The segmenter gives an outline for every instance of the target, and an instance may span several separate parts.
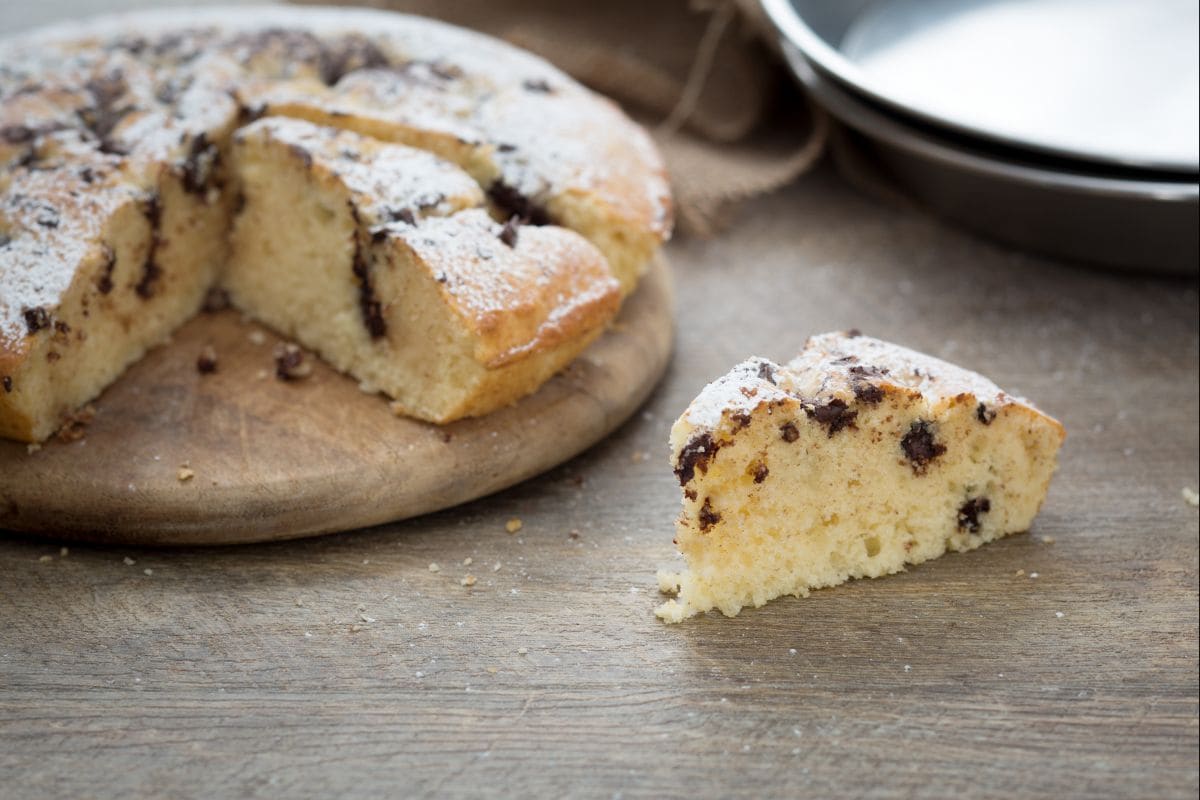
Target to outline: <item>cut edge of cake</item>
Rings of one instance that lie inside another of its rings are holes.
[[[394,399],[395,411],[436,423],[485,414],[534,391],[596,338],[618,311],[621,292],[602,255],[580,235],[560,227],[496,223],[485,208],[483,192],[460,168],[427,152],[293,120],[263,119],[234,135],[233,159],[244,199],[233,229],[231,259],[223,280],[236,306],[315,351],[339,370],[354,375],[366,391],[380,391]]]
[[[1065,433],[1060,423],[974,372],[852,331],[812,337],[798,357],[784,367],[762,358],[751,358],[705,388],[671,429],[672,462],[684,494],[675,540],[688,568],[682,572],[660,571],[660,590],[678,596],[656,609],[658,617],[670,623],[716,608],[728,616],[783,595],[798,596],[854,578],[884,576],[952,551],[965,551],[1029,527],[1044,500]]]

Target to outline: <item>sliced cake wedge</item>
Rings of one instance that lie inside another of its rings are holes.
[[[854,578],[883,576],[952,551],[964,551],[1029,528],[1046,495],[1065,433],[1061,425],[1023,400],[1010,396],[980,375],[907,349],[852,332],[826,334],[809,339],[800,355],[785,367],[754,357],[704,389],[671,430],[674,469],[685,495],[675,541],[688,567],[682,574],[659,572],[660,589],[676,596],[656,610],[661,619],[672,623],[714,608],[729,616],[784,595],[801,595]]]
[[[35,443],[53,434],[80,405],[92,399],[149,349],[165,341],[177,327],[196,313],[226,254],[227,203],[219,196],[190,190],[184,176],[165,168],[145,189],[116,175],[115,157],[81,157],[55,170],[23,169],[9,176],[0,197],[0,436]]]
[[[232,232],[232,256],[224,281],[236,306],[321,354],[329,363],[358,379],[364,389],[392,396],[396,412],[439,423],[485,414],[529,394],[570,361],[603,331],[620,306],[621,290],[602,254],[582,236],[563,228],[494,221],[485,208],[485,196],[476,182],[454,165],[429,153],[298,120],[265,118],[234,135],[233,160],[243,199]]]

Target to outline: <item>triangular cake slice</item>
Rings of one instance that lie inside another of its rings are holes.
[[[951,551],[964,551],[1029,528],[1045,497],[1065,431],[1058,422],[979,375],[940,360],[853,332],[816,335],[786,367],[753,357],[704,389],[673,427],[671,437],[674,468],[685,495],[675,541],[689,568],[681,574],[659,573],[660,588],[678,596],[656,610],[659,617],[671,623],[714,608],[729,616],[782,595],[801,595],[851,579],[890,574]]]
[[[456,166],[429,153],[294,119],[266,118],[241,129],[233,138],[233,161],[243,197],[232,235],[232,255],[224,281],[236,305],[284,334],[298,339],[339,369],[357,377],[364,388],[391,396],[396,412],[439,423],[484,414],[522,398],[564,367],[602,332],[620,307],[620,288],[601,252],[579,234],[556,226],[527,226],[512,218],[503,224],[490,217],[480,186]]]

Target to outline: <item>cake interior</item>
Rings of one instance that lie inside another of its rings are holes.
[[[455,167],[427,153],[298,122],[262,120],[234,136],[233,162],[244,201],[233,225],[231,259],[223,280],[237,306],[315,351],[340,370],[356,376],[365,390],[387,393],[396,412],[439,423],[486,413],[516,400],[551,377],[597,336],[616,309],[619,294],[602,256],[580,236],[560,228],[502,227],[487,213],[479,186]],[[581,310],[595,312],[563,341],[550,341],[541,328],[554,326],[553,314]],[[594,296],[583,288],[557,297],[555,275],[582,275],[601,291]],[[496,351],[493,340],[515,341],[516,352]],[[376,181],[389,185],[368,189]]]
[[[0,389],[0,401],[13,413],[0,415],[0,436],[38,442],[52,435],[74,412],[151,348],[167,340],[171,332],[196,313],[227,255],[228,197],[189,192],[174,173],[165,173],[154,190],[142,194],[114,188],[101,191],[79,212],[96,216],[102,236],[82,253],[76,277],[54,311],[42,310],[49,335],[27,337],[28,355],[5,373],[7,390]]]
[[[684,504],[675,539],[689,569],[681,574],[659,573],[661,589],[679,596],[658,608],[658,616],[671,623],[713,608],[729,616],[784,595],[798,596],[851,579],[887,575],[951,551],[967,551],[1006,535],[1027,530],[1043,501],[1062,436],[1057,424],[1021,405],[1004,406],[983,425],[975,398],[967,394],[930,403],[918,393],[885,386],[876,402],[850,402],[841,418],[852,412],[852,421],[841,427],[835,415],[824,425],[795,400],[761,405],[747,417],[725,414],[717,432],[697,430],[683,418],[674,428],[671,441],[684,469]]]

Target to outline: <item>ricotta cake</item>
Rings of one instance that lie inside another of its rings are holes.
[[[533,391],[600,334],[671,230],[671,204],[663,165],[646,134],[615,108],[542,60],[491,38],[425,19],[359,9],[213,8],[104,17],[0,41],[0,437],[41,441],[138,358],[195,313],[209,288],[226,285],[237,307],[312,348],[368,389],[391,395],[399,412],[439,422],[487,412]]]
[[[1065,433],[1061,425],[1023,400],[1007,394],[986,378],[952,364],[854,332],[816,335],[787,366],[752,357],[703,390],[673,427],[670,439],[675,474],[684,493],[675,541],[688,567],[682,574],[659,572],[660,589],[676,596],[657,609],[659,618],[672,623],[714,608],[728,616],[784,595],[799,596],[855,578],[884,576],[952,551],[967,551],[1009,534],[1028,530],[1046,495]]]

